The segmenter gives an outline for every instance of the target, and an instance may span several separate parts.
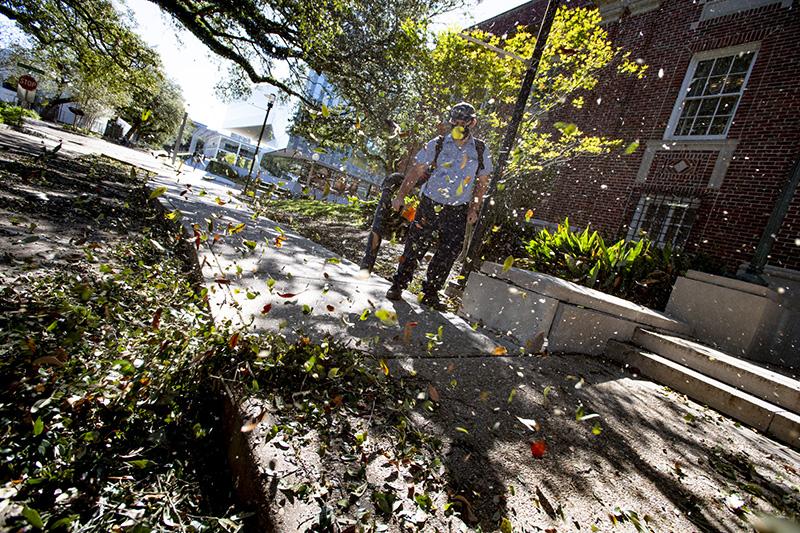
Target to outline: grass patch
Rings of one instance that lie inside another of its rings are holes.
[[[328,221],[352,225],[359,228],[366,228],[371,221],[371,217],[376,205],[375,202],[353,202],[346,204],[340,204],[318,200],[302,199],[287,199],[285,200],[267,200],[262,203],[263,214],[268,217],[277,212],[292,214],[321,221]]]

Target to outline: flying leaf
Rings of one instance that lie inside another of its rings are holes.
[[[325,260],[326,263],[336,264],[340,264],[341,262],[341,260],[339,258],[335,257],[330,257]]]
[[[257,244],[255,241],[249,240],[243,240],[243,244],[252,250],[256,248]]]
[[[428,395],[431,400],[435,402],[439,402],[440,400],[440,396],[436,388],[432,384],[428,384]]]
[[[623,153],[626,155],[629,155],[633,153],[638,149],[639,145],[640,144],[638,140],[632,142],[625,148]]]
[[[285,235],[281,234],[283,235],[276,236],[274,240],[274,245],[278,248],[282,248],[283,244],[286,239]]]
[[[503,265],[503,272],[505,272],[509,270],[513,265],[514,261],[514,257],[512,256],[508,256],[504,262]]]
[[[526,222],[530,221],[534,214],[533,210],[529,209],[526,212],[524,217]]]
[[[404,344],[409,344],[412,338],[413,328],[419,324],[416,322],[410,321],[405,324],[403,333],[402,338]]]
[[[469,431],[465,428],[460,426],[456,426],[455,429],[456,431],[469,435]]]
[[[510,404],[513,400],[517,393],[517,389],[516,388],[512,388],[510,392],[508,397],[507,402],[508,403]]]
[[[175,220],[179,219],[182,215],[181,211],[176,209],[171,212],[166,214],[165,217],[169,220]]]
[[[229,235],[233,235],[242,231],[245,229],[246,225],[245,223],[241,223],[234,226],[231,226],[228,231]]]
[[[293,298],[297,295],[294,293],[288,292],[286,293],[278,293],[278,295],[279,297],[288,299],[291,298]]]
[[[272,308],[272,304],[270,303],[268,303],[264,305],[261,311],[262,314],[266,314],[269,313]]]
[[[35,509],[25,506],[22,511],[23,517],[34,527],[38,529],[44,529],[44,524],[40,515]]]
[[[542,440],[533,441],[530,446],[533,457],[541,459],[545,454],[546,450],[546,444],[544,439],[540,439]]]
[[[492,350],[492,355],[497,356],[502,356],[507,355],[508,351],[506,350],[508,349],[503,346],[497,346]]]
[[[225,201],[218,197],[216,197],[215,200],[216,203],[221,206],[221,205],[225,205],[226,203]]]
[[[540,430],[540,425],[536,420],[532,419],[525,419],[520,417],[516,417],[524,426],[530,430],[535,432]]]
[[[33,425],[33,432],[34,436],[38,436],[39,435],[43,432],[44,426],[43,419],[42,421],[41,417],[37,417]]]
[[[379,319],[384,325],[392,325],[397,323],[397,313],[384,309],[379,309],[374,312],[375,317]]]
[[[159,186],[152,191],[149,196],[149,199],[154,199],[162,195],[168,190],[166,186]]]

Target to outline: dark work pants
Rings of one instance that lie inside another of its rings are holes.
[[[438,204],[423,195],[415,219],[409,228],[405,244],[404,252],[393,280],[394,284],[403,289],[407,287],[420,260],[424,256],[431,244],[434,232],[438,232],[438,246],[428,267],[426,280],[423,285],[423,293],[433,294],[441,290],[455,261],[462,249],[465,233],[468,204],[449,206]]]

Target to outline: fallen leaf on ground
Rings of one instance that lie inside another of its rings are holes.
[[[272,303],[268,303],[264,305],[261,311],[262,314],[265,314],[269,313],[272,307]]]
[[[390,371],[388,366],[385,360],[381,359],[379,363],[381,369],[386,376],[389,376]]]
[[[160,322],[161,316],[163,311],[162,308],[158,308],[155,312],[153,318],[151,322],[151,325],[152,329],[157,330],[159,329]]]
[[[472,523],[476,523],[478,520],[473,511],[472,506],[468,500],[464,496],[460,495],[455,495],[452,499],[462,504],[462,517],[466,519],[466,521]]]
[[[278,296],[282,298],[292,298],[296,296],[296,295],[297,294],[288,292],[289,293],[279,293]]]
[[[503,346],[496,346],[492,352],[493,356],[503,356],[507,354],[508,353],[507,349]]]
[[[238,343],[239,336],[239,332],[233,334],[230,338],[228,343],[230,347],[231,348],[235,348]]]

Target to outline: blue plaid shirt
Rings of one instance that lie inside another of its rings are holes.
[[[471,201],[476,180],[476,174],[478,167],[478,155],[474,139],[471,134],[464,146],[460,148],[450,133],[444,137],[441,151],[439,155],[436,168],[428,181],[422,186],[421,193],[439,204],[448,205],[463,205]],[[435,157],[437,138],[433,138],[416,155],[415,162],[421,164],[432,165]],[[484,149],[482,175],[490,175],[493,170],[493,166],[487,149]]]

